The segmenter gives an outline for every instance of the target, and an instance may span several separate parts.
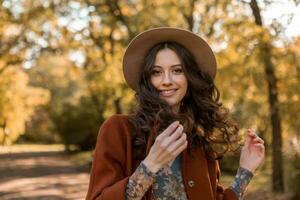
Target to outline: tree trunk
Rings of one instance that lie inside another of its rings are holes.
[[[1,127],[3,130],[3,136],[2,143],[1,141],[2,146],[5,146],[6,142],[6,139],[8,135],[8,131],[6,125],[6,120],[4,120],[4,122],[1,126]]]
[[[114,103],[116,114],[121,114],[122,113],[121,100],[120,98],[116,98],[114,101]]]
[[[272,142],[273,154],[272,152],[273,158],[272,162],[273,176],[272,175],[273,190],[275,192],[284,192],[283,169],[282,149],[281,120],[279,110],[278,92],[277,85],[277,80],[274,69],[274,65],[271,61],[271,44],[267,43],[268,42],[261,41],[260,47],[261,53],[261,58],[264,63],[264,68],[266,79],[268,86],[268,94],[269,108],[271,116],[272,134]],[[258,26],[263,27],[262,20],[260,13],[260,9],[259,8],[256,0],[251,0],[250,4],[255,20],[255,22]]]

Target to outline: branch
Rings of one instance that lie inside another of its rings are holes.
[[[119,4],[119,1],[117,0],[106,0],[106,3],[109,7],[109,11],[110,9],[111,14],[117,18],[117,20],[121,21],[126,27],[128,31],[129,37],[129,38],[133,38],[134,36],[134,34],[130,27],[128,22],[126,18],[123,14]]]
[[[251,2],[249,4],[252,10],[253,14],[255,18],[255,23],[260,26],[263,26],[262,19],[260,13],[260,8],[259,8],[256,0],[251,0]]]
[[[194,15],[195,4],[196,0],[189,0],[189,5],[190,9],[188,10],[191,11],[187,14],[183,12],[183,15],[187,22],[189,26],[189,30],[192,31],[194,27],[194,18],[193,13]]]

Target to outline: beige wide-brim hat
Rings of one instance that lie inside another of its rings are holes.
[[[147,54],[150,49],[155,45],[159,43],[169,41],[176,42],[186,48],[193,56],[200,69],[207,72],[212,78],[215,78],[217,66],[216,59],[212,50],[208,44],[199,36],[187,30],[177,28],[169,27],[161,27],[147,30],[141,33],[132,39],[125,51],[123,58],[123,71],[125,79],[127,83],[133,90],[137,91],[138,85],[142,71],[142,65]]]

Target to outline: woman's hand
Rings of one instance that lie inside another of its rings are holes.
[[[149,153],[143,162],[149,170],[155,173],[160,169],[170,162],[174,160],[187,146],[187,137],[185,133],[183,131],[183,126],[178,123],[180,122],[176,121],[170,125],[156,138],[154,143],[149,152]]]
[[[265,153],[264,141],[259,137],[258,136],[253,130],[249,129],[248,129],[246,138],[245,143],[242,149],[241,153],[240,162],[240,166],[246,169],[247,169],[253,173],[254,173],[256,169],[261,163],[264,159]]]

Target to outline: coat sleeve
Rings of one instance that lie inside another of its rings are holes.
[[[217,200],[238,200],[238,198],[235,192],[230,188],[228,188],[224,189],[219,183],[221,173],[220,170],[219,165],[217,160],[216,163],[216,168],[217,174],[216,172],[217,178],[217,189],[216,194]]]
[[[101,127],[98,134],[97,141],[94,153],[92,167],[90,177],[90,181],[87,195],[85,200],[111,200],[115,199],[121,200],[125,200],[125,190],[129,177],[130,176],[126,176],[126,164],[128,157],[127,152],[128,138],[125,126],[121,118],[117,116],[113,116],[104,122]]]

